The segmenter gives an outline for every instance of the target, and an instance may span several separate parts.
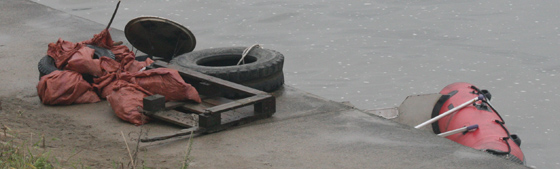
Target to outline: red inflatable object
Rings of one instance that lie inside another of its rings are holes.
[[[478,124],[479,128],[471,132],[454,134],[446,137],[451,140],[466,146],[491,153],[522,164],[525,163],[524,155],[519,147],[520,140],[516,143],[513,139],[518,139],[516,135],[511,135],[505,126],[504,121],[494,108],[487,102],[490,96],[488,92],[484,90],[482,91],[473,85],[468,83],[461,82],[448,85],[439,93],[443,95],[435,107],[431,117],[434,117],[475,98],[481,94],[486,96],[484,100],[478,101],[459,110],[445,117],[441,118],[438,122],[432,123],[433,129],[436,134],[445,132],[467,126]]]

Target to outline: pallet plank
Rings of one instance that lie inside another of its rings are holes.
[[[148,69],[163,67],[177,70],[185,82],[190,83],[198,90],[202,99],[202,103],[186,102],[169,102],[165,103],[165,109],[159,108],[161,104],[154,106],[153,111],[143,111],[149,116],[174,124],[188,128],[175,133],[140,140],[143,142],[157,141],[190,134],[197,134],[217,132],[233,126],[248,123],[256,120],[270,117],[276,111],[275,98],[270,94],[238,84],[207,75],[176,65],[169,64],[162,61],[155,61]],[[236,99],[228,99],[218,95],[220,89],[231,90],[249,96],[244,98]],[[159,102],[152,101],[154,104]]]
[[[151,117],[160,120],[173,124],[183,127],[188,128],[195,126],[196,126],[196,122],[192,115],[184,113],[179,111],[173,110],[164,110],[166,111],[161,111],[145,113],[147,114]]]
[[[218,113],[230,110],[237,108],[242,107],[249,105],[254,104],[261,101],[262,100],[273,96],[268,95],[257,95],[250,97],[232,101],[232,102],[227,103],[208,108],[207,108],[205,113]]]
[[[254,95],[261,94],[266,94],[265,92],[248,87],[211,76],[185,68],[177,65],[171,64],[166,63],[168,62],[160,61],[156,61],[151,65],[156,68],[159,67],[164,67],[174,69],[178,71],[181,76],[185,78],[186,77],[185,81],[193,80],[194,81],[210,82],[218,87],[226,88],[240,92],[246,94],[250,94]]]

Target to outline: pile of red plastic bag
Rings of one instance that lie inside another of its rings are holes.
[[[142,114],[143,98],[155,94],[165,95],[166,101],[185,101],[189,100],[200,103],[200,98],[196,89],[189,84],[185,83],[176,70],[163,68],[143,70],[154,61],[149,58],[145,61],[135,61],[135,54],[123,45],[114,45],[108,30],[106,29],[89,40],[75,43],[60,39],[55,43],[49,43],[47,54],[55,60],[55,66],[61,71],[55,71],[42,77],[37,86],[37,92],[44,105],[63,105],[98,102],[102,99],[107,99],[118,117],[133,124],[140,125],[148,122],[149,118]],[[102,57],[94,60],[94,50],[85,46],[92,45],[109,49],[116,55],[114,60],[108,57]],[[82,78],[82,74],[88,74],[94,76],[93,83],[88,82]]]

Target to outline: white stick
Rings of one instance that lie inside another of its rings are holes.
[[[455,134],[463,132],[468,131],[474,130],[478,128],[478,126],[476,123],[475,125],[467,126],[457,129],[453,130],[438,134],[437,136],[444,137],[445,137]]]
[[[423,127],[436,121],[458,110],[463,108],[472,103],[483,99],[483,96],[479,95],[479,96],[464,103],[459,106],[447,111],[447,112],[441,114],[423,123],[416,126],[414,127],[417,129]]]

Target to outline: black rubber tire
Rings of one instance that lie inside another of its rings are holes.
[[[256,80],[244,82],[241,82],[240,84],[256,89],[267,92],[272,92],[274,91],[284,84],[284,76],[283,71],[281,71],[267,77]]]
[[[255,80],[243,82],[239,83],[242,85],[266,92],[272,92],[280,88],[284,83],[284,76],[283,71],[280,71],[275,74],[262,78]],[[221,90],[222,95],[228,98],[233,98],[246,97],[246,96],[240,93],[238,93],[234,91],[225,90]]]
[[[54,71],[58,70],[60,69],[56,68],[54,59],[51,57],[47,55],[46,55],[39,61],[38,66],[38,71],[39,69],[40,76],[39,78],[45,75],[49,74]]]
[[[228,47],[224,48],[218,48],[201,50],[188,53],[179,56],[171,60],[170,63],[178,65],[209,75],[233,82],[237,83],[241,83],[258,80],[262,79],[282,71],[284,60],[284,56],[280,53],[276,51],[268,49],[254,48],[251,50],[245,58],[246,64],[236,65],[241,58],[242,54],[246,47]]]
[[[96,59],[101,57],[104,56],[108,57],[114,60],[116,57],[112,51],[108,49],[105,48],[92,45],[86,45],[86,46],[95,50],[94,53],[94,57],[92,58]]]
[[[47,55],[46,55],[39,61],[38,65],[38,69],[40,74],[39,78],[45,75],[49,74],[54,71],[59,70],[56,66],[53,58]],[[108,49],[91,45],[87,45],[87,47],[94,49],[94,59],[104,56],[108,57],[112,59],[115,59],[115,55]],[[91,77],[87,77],[88,80]]]

